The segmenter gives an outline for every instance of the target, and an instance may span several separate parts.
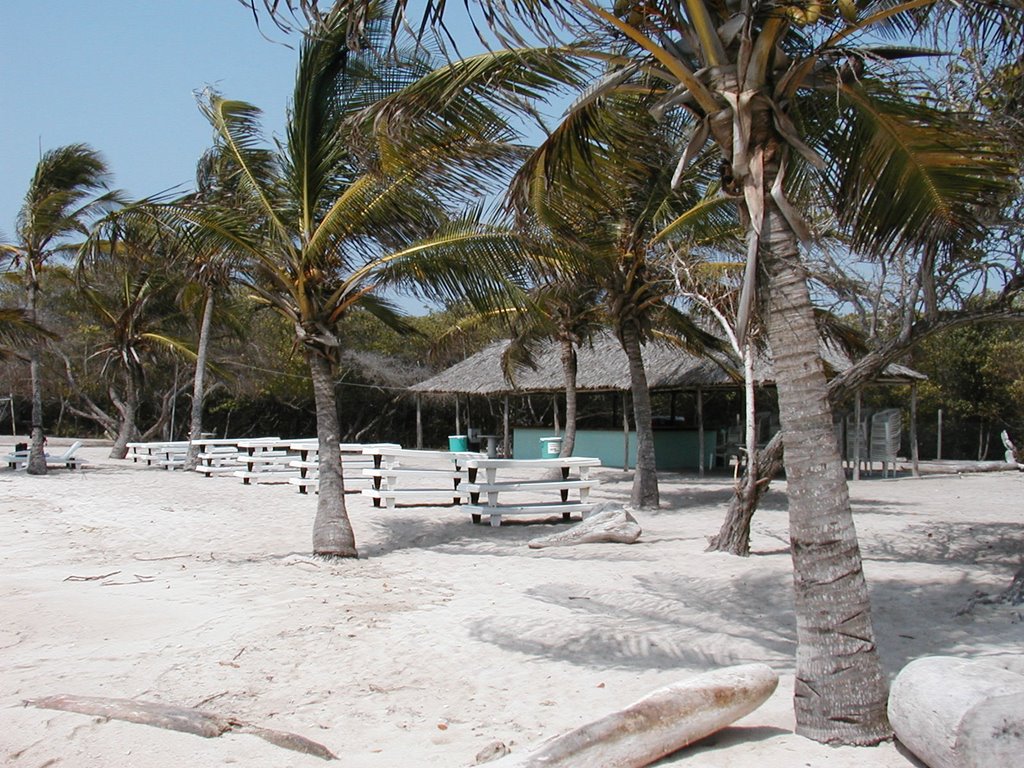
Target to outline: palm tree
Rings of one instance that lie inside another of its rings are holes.
[[[209,365],[209,352],[215,309],[219,299],[229,287],[235,254],[231,248],[215,242],[211,243],[201,237],[178,237],[181,246],[187,249],[190,255],[188,269],[190,278],[183,292],[183,300],[191,294],[190,287],[198,286],[201,293],[193,387],[190,409],[189,435],[192,440],[199,438],[203,431],[203,408],[206,391],[206,376]],[[239,179],[238,169],[232,166],[229,157],[216,150],[209,150],[199,161],[196,178],[197,188],[190,202],[206,206],[234,206],[243,198],[236,193],[236,185]],[[199,459],[199,443],[190,441],[183,469],[195,469]]]
[[[616,335],[628,359],[633,412],[637,439],[637,462],[631,497],[632,506],[656,508],[659,504],[651,399],[643,359],[643,343],[667,331],[698,351],[717,346],[717,339],[701,331],[672,305],[676,285],[669,270],[670,240],[689,227],[705,226],[709,234],[720,227],[721,200],[702,200],[691,183],[673,188],[669,158],[678,153],[679,122],[656,123],[647,110],[650,100],[629,95],[610,96],[601,104],[592,101],[578,109],[543,142],[523,166],[513,183],[513,201],[521,210],[529,205],[530,213],[549,230],[553,241],[571,254],[572,271],[561,278],[571,285],[593,286],[603,309],[604,319]]]
[[[103,410],[83,392],[79,393],[89,409],[84,415],[97,419],[114,438],[110,458],[125,458],[127,443],[140,437],[137,418],[148,376],[146,368],[154,368],[169,355],[194,356],[182,338],[187,324],[175,300],[180,289],[181,277],[172,249],[176,243],[167,241],[159,229],[142,222],[113,215],[106,218],[95,228],[81,250],[76,272],[77,290],[99,333],[99,342],[89,357],[101,361],[114,415]],[[172,386],[171,399],[177,395]]]
[[[303,40],[286,134],[275,151],[259,146],[258,111],[252,106],[209,93],[200,106],[215,130],[218,149],[238,169],[237,204],[226,210],[187,202],[176,207],[175,215],[218,237],[241,254],[235,277],[259,300],[281,314],[295,330],[296,342],[310,368],[315,400],[320,463],[318,506],[313,533],[313,551],[322,556],[355,557],[357,552],[345,505],[334,372],[344,340],[337,334],[338,321],[357,308],[398,329],[409,328],[388,299],[388,292],[407,290],[432,299],[463,297],[483,308],[490,302],[507,302],[524,267],[518,239],[503,228],[487,225],[477,208],[453,218],[448,207],[462,196],[484,191],[492,180],[501,178],[517,150],[505,141],[513,135],[498,114],[477,101],[461,109],[458,92],[439,102],[425,102],[405,116],[367,109],[429,74],[432,66],[422,46],[397,47],[384,57],[390,35],[387,10],[375,5],[367,17],[355,48],[345,46],[348,18],[341,10],[327,15],[321,28]],[[449,106],[461,122],[455,126],[440,112]],[[388,134],[375,127],[388,122]]]
[[[0,245],[0,250],[11,259],[11,268],[20,270],[26,294],[26,319],[33,324],[39,321],[41,277],[50,260],[69,249],[67,237],[85,233],[88,219],[102,212],[118,201],[117,193],[106,191],[108,172],[104,161],[96,151],[83,144],[73,144],[45,152],[38,163],[16,223],[16,242]],[[41,346],[33,345],[29,350],[32,403],[30,449],[27,471],[31,474],[45,474],[47,470],[43,449],[44,437],[42,405]]]
[[[746,274],[738,312],[738,339],[743,344],[756,296],[765,306],[784,437],[799,645],[795,704],[799,733],[824,742],[873,743],[890,735],[885,713],[886,687],[874,643],[869,604],[842,466],[831,430],[831,416],[812,307],[798,244],[811,236],[791,200],[814,178],[830,195],[815,204],[830,205],[860,251],[879,254],[917,242],[937,246],[973,229],[968,204],[996,191],[1006,178],[1007,164],[992,151],[995,145],[966,132],[958,122],[872,75],[867,64],[902,55],[903,51],[853,44],[877,23],[898,24],[922,3],[859,9],[855,4],[751,5],[734,14],[728,7],[700,0],[687,0],[682,8],[626,4],[615,14],[582,0],[580,4],[637,47],[631,62],[667,81],[655,114],[683,106],[697,127],[679,166],[704,151],[707,141],[722,162],[722,187],[734,194],[747,230]],[[606,81],[605,90],[626,86],[620,69],[620,82]]]
[[[979,224],[970,206],[1008,186],[1013,167],[979,122],[932,107],[896,63],[914,49],[873,44],[872,34],[913,42],[915,33],[973,24],[984,34],[978,46],[996,55],[1019,44],[1023,13],[1019,3],[924,0],[876,4],[849,0],[736,4],[691,0],[681,2],[617,2],[612,10],[589,0],[544,0],[511,6],[528,17],[531,31],[582,20],[584,31],[609,30],[618,68],[599,84],[594,96],[632,85],[633,76],[652,76],[662,83],[656,114],[682,109],[696,127],[693,142],[681,156],[680,167],[705,150],[721,161],[722,188],[733,194],[747,229],[747,257],[738,328],[742,344],[756,299],[764,306],[777,383],[785,450],[798,637],[795,704],[798,733],[823,742],[870,744],[888,737],[885,680],[877,656],[867,590],[842,467],[831,431],[831,413],[799,240],[811,237],[794,202],[815,186],[824,192],[814,204],[833,210],[858,251],[881,256],[904,247],[920,247],[934,266],[944,244],[970,238]],[[507,6],[480,0],[505,35],[517,36],[515,20],[501,13]],[[263,0],[266,8],[316,9],[316,0]],[[927,300],[930,290],[927,268],[918,289]],[[365,0],[342,3],[357,10]]]
[[[565,458],[573,454],[577,429],[578,390],[577,385],[577,349],[591,338],[604,325],[599,300],[599,290],[596,286],[583,284],[578,273],[567,274],[557,272],[547,277],[547,282],[531,291],[530,300],[512,322],[516,330],[502,360],[507,378],[513,380],[517,366],[534,366],[533,356],[539,345],[552,339],[559,347],[565,393],[565,423],[559,455]]]

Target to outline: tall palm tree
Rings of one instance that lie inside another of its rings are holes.
[[[682,105],[698,127],[679,167],[709,147],[721,159],[723,188],[734,193],[747,228],[747,266],[739,308],[738,337],[743,342],[756,296],[764,303],[779,399],[787,475],[798,632],[796,704],[798,732],[821,741],[872,743],[890,735],[885,713],[886,687],[874,643],[869,604],[841,461],[832,434],[826,383],[799,241],[811,235],[792,202],[813,177],[830,193],[816,205],[833,205],[840,224],[850,230],[855,248],[878,254],[913,243],[937,245],[973,228],[968,204],[996,191],[1008,168],[981,133],[967,133],[957,121],[873,75],[869,64],[905,54],[863,42],[867,29],[881,23],[909,25],[920,2],[860,9],[853,3],[793,5],[751,4],[737,13],[705,0],[688,0],[683,7],[626,5],[615,14],[584,0],[580,3],[637,48],[633,61],[667,81],[656,114]]]
[[[970,237],[978,225],[970,205],[1008,186],[1012,165],[979,123],[935,109],[896,65],[923,31],[973,25],[983,33],[977,45],[996,55],[1020,45],[1024,11],[1015,0],[976,1],[912,0],[878,3],[842,0],[723,3],[706,0],[616,2],[612,8],[593,0],[547,0],[509,5],[480,0],[497,28],[515,40],[520,34],[510,9],[528,17],[530,31],[583,22],[584,32],[608,29],[620,67],[600,83],[594,96],[629,85],[632,75],[651,75],[663,83],[657,114],[683,109],[697,127],[694,140],[680,160],[680,167],[704,150],[720,159],[723,188],[732,193],[747,226],[747,257],[738,328],[742,344],[755,301],[764,304],[778,390],[785,449],[798,636],[795,704],[798,733],[823,742],[870,744],[888,737],[885,680],[877,657],[868,596],[841,463],[831,432],[831,418],[800,241],[811,236],[798,209],[800,193],[816,186],[826,193],[815,204],[832,209],[860,252],[880,255],[907,246],[921,247],[936,264],[943,244]],[[271,14],[287,6],[316,21],[316,0],[263,0]],[[342,5],[358,11],[366,0],[350,0]],[[926,270],[921,292],[927,301],[930,289]],[[877,45],[887,38],[909,45]],[[257,0],[242,0],[256,12]]]
[[[368,110],[390,94],[414,87],[418,79],[430,76],[432,64],[423,46],[398,46],[385,55],[391,35],[387,8],[374,4],[353,47],[345,45],[349,18],[342,10],[327,14],[322,27],[302,41],[295,89],[284,138],[273,151],[260,147],[257,109],[210,92],[200,106],[215,130],[218,149],[237,167],[239,204],[227,209],[191,204],[178,205],[175,215],[220,238],[242,255],[235,276],[256,298],[283,315],[292,326],[310,370],[315,398],[320,464],[318,505],[313,534],[313,551],[322,556],[355,557],[357,552],[345,505],[334,372],[344,340],[337,333],[338,322],[356,307],[399,329],[408,327],[388,299],[391,292],[405,290],[433,299],[463,297],[484,308],[490,302],[507,302],[524,267],[517,237],[484,221],[477,208],[455,217],[448,212],[453,202],[484,191],[492,181],[502,178],[518,150],[506,141],[514,135],[497,112],[456,92],[437,102],[425,102],[403,114]],[[493,81],[486,85],[499,95],[503,86]],[[388,133],[377,129],[387,122]]]
[[[101,422],[114,438],[110,458],[125,458],[128,442],[141,437],[137,419],[150,369],[176,355],[194,356],[184,340],[187,323],[176,302],[182,279],[172,250],[176,244],[165,239],[162,232],[147,222],[112,216],[104,219],[93,231],[81,249],[75,274],[78,292],[98,331],[98,344],[90,356],[101,361],[107,383],[107,392],[115,413],[110,414],[86,398],[90,413]]]
[[[643,359],[643,344],[657,333],[667,331],[696,349],[717,345],[717,339],[699,329],[672,305],[676,285],[669,270],[670,239],[686,228],[704,226],[709,234],[721,228],[722,201],[702,198],[691,183],[673,188],[669,159],[678,153],[679,121],[655,122],[648,112],[649,99],[631,94],[618,94],[580,107],[548,137],[525,163],[513,183],[513,202],[531,212],[549,231],[553,240],[572,254],[568,283],[595,287],[607,323],[615,333],[628,360],[638,457],[630,502],[637,508],[659,506],[651,399]]]
[[[236,255],[232,247],[201,237],[186,236],[175,238],[188,253],[188,270],[189,280],[183,292],[183,300],[192,295],[191,287],[198,287],[200,308],[188,435],[193,439],[199,438],[203,430],[203,408],[206,391],[206,376],[209,366],[209,351],[216,305],[231,284],[231,275]],[[197,166],[196,191],[190,198],[189,203],[212,207],[238,205],[245,197],[236,193],[240,174],[229,157],[215,148],[203,154]],[[199,460],[199,443],[190,441],[184,465],[185,470],[195,469]]]
[[[41,283],[42,274],[52,258],[69,250],[68,238],[85,233],[88,220],[118,202],[118,194],[107,190],[108,170],[101,156],[85,144],[73,144],[45,152],[38,163],[18,216],[16,226],[16,242],[0,245],[0,251],[10,258],[11,268],[20,271],[26,294],[26,318],[33,323],[39,322]],[[41,365],[42,354],[40,346],[34,345],[29,349],[32,402],[30,448],[27,470],[30,474],[45,474],[47,470],[43,446],[44,442]]]

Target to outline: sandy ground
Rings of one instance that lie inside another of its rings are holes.
[[[662,476],[662,510],[638,515],[644,530],[640,543],[529,550],[526,541],[556,529],[548,525],[475,526],[457,509],[426,507],[376,510],[359,494],[347,497],[362,558],[330,564],[308,556],[315,499],[286,486],[243,486],[238,479],[173,472],[104,459],[106,448],[86,447],[87,468],[37,477],[0,469],[0,764],[30,767],[313,766],[325,763],[241,733],[210,739],[140,725],[23,706],[25,700],[56,694],[134,698],[197,707],[319,740],[353,768],[472,765],[478,752],[497,740],[519,751],[632,702],[655,688],[722,665],[762,661],[781,675],[780,689],[764,706],[728,730],[662,761],[663,765],[884,768],[919,764],[894,743],[864,749],[826,747],[792,734],[792,671],[795,648],[784,484],[777,484],[754,521],[751,558],[704,553],[705,537],[717,531],[730,493],[727,480]],[[1006,586],[1024,551],[1024,474],[1006,473],[862,481],[851,486],[882,661],[890,677],[916,656],[939,654],[985,658],[1024,673],[1022,610],[981,604],[968,614],[958,613],[976,590],[994,591]],[[598,499],[627,499],[629,475],[602,469]]]

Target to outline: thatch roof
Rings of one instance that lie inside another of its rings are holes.
[[[461,394],[494,395],[559,392],[564,389],[559,347],[554,341],[545,343],[534,357],[536,368],[519,367],[510,381],[502,371],[502,359],[510,341],[501,340],[432,377],[410,387],[413,392],[437,394]],[[643,356],[649,387],[652,391],[693,390],[697,388],[735,387],[742,383],[726,369],[736,364],[725,360],[722,365],[711,359],[690,354],[674,345],[662,342],[652,342],[644,345]],[[618,341],[610,334],[603,334],[578,349],[578,390],[592,392],[630,390],[627,359]],[[849,358],[830,345],[822,350],[827,370],[830,375],[851,366]],[[924,375],[899,365],[891,365],[886,368],[885,381],[895,383],[923,379]],[[769,363],[759,362],[754,373],[760,386],[773,385]]]

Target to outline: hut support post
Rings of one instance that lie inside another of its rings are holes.
[[[861,440],[862,433],[861,428],[861,393],[859,389],[855,394],[854,411],[854,428],[853,451],[853,465],[852,480],[860,480]]]
[[[461,426],[460,403],[460,399],[458,395],[456,395],[455,400],[455,435],[462,435]]]
[[[918,385],[915,381],[911,386],[910,413],[910,428],[909,437],[911,454],[912,474],[915,477],[920,477],[917,425],[917,413]]]
[[[624,454],[623,467],[624,471],[629,471],[629,438],[630,430],[629,426],[627,394],[623,392],[622,397],[622,418],[624,441]]]
[[[704,429],[703,406],[703,390],[699,386],[696,391],[696,416],[698,436],[698,476],[702,479],[705,475],[705,440]]]
[[[511,458],[510,443],[510,407],[509,396],[505,395],[503,399],[503,456],[506,458]]]
[[[552,395],[553,415],[553,429],[556,436],[561,434],[559,407],[558,397],[557,393]]]
[[[423,435],[422,412],[422,395],[417,393],[415,397],[416,413],[416,445],[417,449],[423,449]]]

